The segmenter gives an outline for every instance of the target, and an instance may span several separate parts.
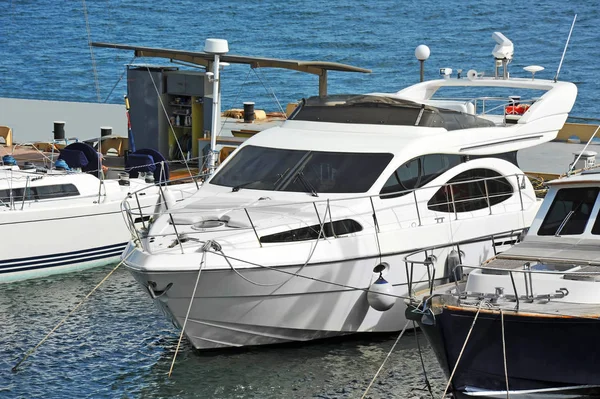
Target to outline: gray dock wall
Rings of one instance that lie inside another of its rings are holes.
[[[127,123],[125,106],[116,104],[83,103],[77,102],[30,100],[26,99],[0,98],[0,125],[10,126],[13,131],[13,142],[18,143],[24,143],[38,141],[50,141],[53,137],[53,121],[65,121],[65,137],[76,137],[82,140],[98,137],[100,133],[100,128],[104,126],[112,126],[114,135],[127,136]]]

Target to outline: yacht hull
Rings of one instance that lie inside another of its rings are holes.
[[[506,350],[506,362],[510,397],[523,398],[567,398],[600,397],[600,373],[595,366],[600,360],[597,338],[600,333],[600,321],[592,318],[565,317],[541,314],[504,313],[504,338]],[[427,336],[448,378],[454,368],[470,329],[471,334],[454,374],[452,385],[456,398],[478,397],[493,398],[507,397],[504,364],[501,318],[499,312],[481,311],[472,328],[475,311],[445,306],[440,314],[415,318]]]
[[[378,256],[342,261],[269,268],[213,269],[194,270],[184,271],[161,267],[159,272],[136,266],[136,262],[144,263],[142,252],[130,247],[123,256],[133,252],[126,263],[135,278],[147,291],[167,317],[179,328],[185,324],[185,334],[196,349],[207,349],[298,342],[362,332],[387,332],[400,331],[406,325],[404,298],[408,296],[407,271],[404,258],[408,253],[384,257],[390,266],[384,278],[393,286],[393,294],[399,296],[392,308],[384,312],[373,309],[367,299],[367,291],[378,276],[372,269],[381,261]],[[492,243],[488,238],[461,246],[467,253],[476,254],[490,252]],[[425,286],[429,280],[426,267],[415,265],[412,277],[413,289]],[[434,253],[438,259],[445,260],[452,246],[438,248]],[[217,255],[207,254],[206,264],[217,261]],[[445,264],[441,260],[438,267],[443,268]],[[190,311],[186,322],[188,307]]]

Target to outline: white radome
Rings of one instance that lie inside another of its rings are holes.
[[[416,47],[415,52],[415,57],[420,61],[424,61],[428,59],[430,55],[430,50],[428,46],[424,45],[420,45]]]

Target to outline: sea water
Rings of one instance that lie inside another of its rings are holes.
[[[579,16],[558,78],[576,83],[580,92],[572,115],[597,118],[598,69],[600,32],[597,26],[600,9],[598,1],[502,2],[483,0],[477,2],[395,1],[197,1],[173,0],[169,2],[108,0],[86,1],[0,0],[0,97],[120,103],[126,91],[125,65],[133,63],[167,64],[165,59],[133,59],[133,52],[95,48],[91,57],[90,41],[201,51],[207,37],[228,39],[231,54],[289,59],[339,62],[373,70],[371,74],[329,72],[329,93],[394,92],[419,80],[419,65],[413,54],[417,44],[429,45],[432,57],[425,63],[425,79],[437,78],[440,67],[484,72],[488,77],[493,71],[491,32],[500,31],[515,43],[515,61],[509,66],[513,76],[529,76],[521,67],[540,64],[546,68],[535,77],[552,79],[556,74],[574,14]],[[289,347],[257,348],[248,351],[201,354],[184,342],[179,352],[171,379],[167,375],[180,333],[163,318],[125,270],[118,269],[14,374],[10,369],[52,329],[110,271],[110,267],[62,276],[0,286],[0,398],[361,398],[394,345],[397,334],[322,342]],[[258,109],[276,110],[298,99],[318,94],[318,77],[297,72],[232,65],[223,70],[223,108],[241,108],[244,101],[255,101]],[[440,396],[446,382],[422,334],[409,334],[400,340],[366,395],[372,398],[428,398],[418,347],[422,347],[423,361],[436,398]],[[24,237],[23,249],[33,244]]]
[[[248,350],[200,353],[184,342],[178,353],[171,378],[168,374],[179,336],[178,331],[163,318],[125,269],[119,269],[53,334],[13,373],[10,369],[70,312],[113,268],[105,267],[81,273],[0,286],[0,398],[358,398],[364,393],[391,350],[391,355],[369,390],[367,398],[427,398],[425,374],[438,398],[446,382],[422,333],[404,335],[392,352],[398,334],[366,336],[290,346],[261,347]],[[421,365],[418,346],[421,346],[426,375]]]
[[[499,31],[513,41],[515,48],[514,61],[509,65],[512,76],[530,77],[522,68],[528,65],[540,65],[546,68],[535,76],[550,79],[555,77],[574,16],[578,17],[558,78],[576,83],[579,89],[579,97],[572,115],[596,118],[595,96],[600,88],[598,76],[600,3],[596,0],[505,2],[482,0],[475,2],[366,0],[346,1],[245,1],[135,0],[58,1],[42,0],[1,0],[0,5],[0,97],[121,103],[126,90],[125,65],[133,63],[165,65],[168,59],[134,58],[132,51],[88,47],[89,41],[197,51],[203,51],[206,37],[228,39],[230,54],[299,60],[317,60],[343,63],[373,70],[371,74],[329,72],[329,93],[395,92],[419,80],[419,64],[413,52],[418,44],[427,44],[431,50],[431,57],[425,63],[425,79],[437,78],[441,67],[463,70],[463,77],[470,68],[493,76],[492,32]],[[318,76],[298,72],[267,68],[252,69],[246,65],[230,65],[223,70],[223,108],[241,108],[244,101],[256,101],[256,108],[272,111],[305,97],[318,94]]]

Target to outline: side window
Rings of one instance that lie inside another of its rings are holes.
[[[9,189],[4,189],[0,190],[0,203],[7,205],[10,203],[11,194],[11,190]],[[22,200],[23,194],[23,189],[21,188],[14,188],[16,189],[12,189],[12,197],[15,202]]]
[[[26,190],[22,187],[20,188],[13,188],[11,194],[11,189],[4,189],[0,190],[0,204],[4,204],[6,205],[10,203],[10,198],[12,193],[12,198],[14,202],[18,202],[23,201],[23,197],[25,192],[25,200],[30,200],[34,199],[33,189],[29,186]]]
[[[51,199],[63,197],[76,196],[80,194],[76,187],[72,184],[62,184],[60,185],[49,185],[45,186],[31,187],[34,193],[35,199],[40,200],[47,199]]]
[[[513,187],[508,181],[498,173],[492,170],[479,168],[481,169],[474,169],[463,172],[453,178],[445,185],[437,191],[428,203],[428,208],[433,211],[454,213],[455,212],[468,212],[486,208],[500,203],[511,197],[513,193]]]
[[[62,184],[60,185],[52,185],[33,187],[29,187],[25,190],[24,188],[16,188],[12,189],[12,197],[14,202],[23,201],[23,196],[25,191],[25,200],[38,200],[51,199],[65,197],[76,196],[80,194],[75,185],[71,184]],[[10,202],[11,190],[9,189],[2,189],[0,192],[0,204],[7,204]]]
[[[582,234],[585,229],[597,196],[600,189],[596,187],[588,187],[584,188],[576,188],[560,189],[557,193],[539,229],[537,234],[542,236],[547,235],[573,235]],[[599,234],[598,228],[595,224],[592,230],[592,234]]]
[[[282,232],[260,237],[260,243],[268,243],[291,242],[313,240],[319,238],[321,226],[319,225],[315,225]],[[323,232],[321,233],[321,237],[329,237],[345,235],[362,231],[362,226],[357,222],[351,219],[342,220],[326,223],[323,226]]]
[[[401,166],[389,177],[380,193],[382,199],[395,198],[402,196],[417,188],[422,187],[449,169],[463,162],[463,156],[452,154],[430,154],[421,156],[408,161]]]

